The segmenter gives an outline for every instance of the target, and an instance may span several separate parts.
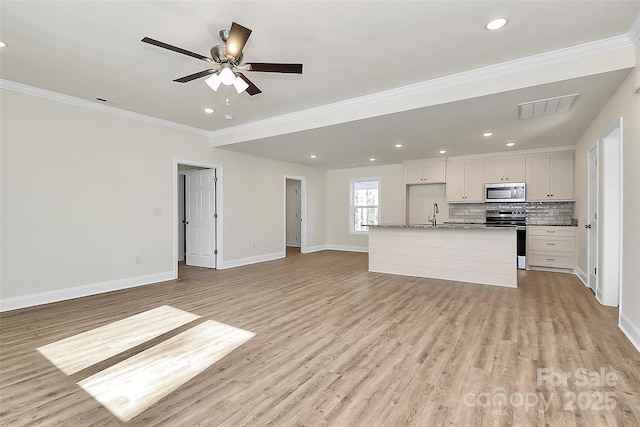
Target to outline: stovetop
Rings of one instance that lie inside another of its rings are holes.
[[[501,227],[526,226],[526,211],[506,210],[486,210],[486,221],[484,225],[494,227]]]

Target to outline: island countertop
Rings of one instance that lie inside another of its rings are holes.
[[[502,226],[498,227],[492,226],[488,226],[483,223],[465,223],[447,222],[445,223],[440,223],[436,225],[428,224],[386,224],[370,225],[369,228],[393,228],[416,229],[458,229],[481,230],[485,229],[490,230],[502,229],[507,230],[516,230],[519,226]]]

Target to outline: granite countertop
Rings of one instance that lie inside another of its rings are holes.
[[[556,227],[554,226],[563,227],[577,227],[577,223],[570,224],[566,223],[528,223],[525,225],[530,226],[547,226]]]
[[[473,229],[471,230],[483,229],[498,230],[496,229],[511,230],[516,230],[518,226],[496,227],[487,226],[482,223],[440,223],[435,226],[428,224],[385,224],[371,225],[368,227],[377,228],[395,228],[418,229]]]

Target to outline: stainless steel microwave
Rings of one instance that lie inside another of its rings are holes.
[[[485,202],[525,202],[525,183],[489,183],[485,185]]]

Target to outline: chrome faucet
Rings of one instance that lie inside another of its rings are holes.
[[[435,226],[437,222],[437,213],[439,213],[438,203],[434,203],[433,206],[433,217],[428,217],[428,221],[432,223],[433,226]]]

